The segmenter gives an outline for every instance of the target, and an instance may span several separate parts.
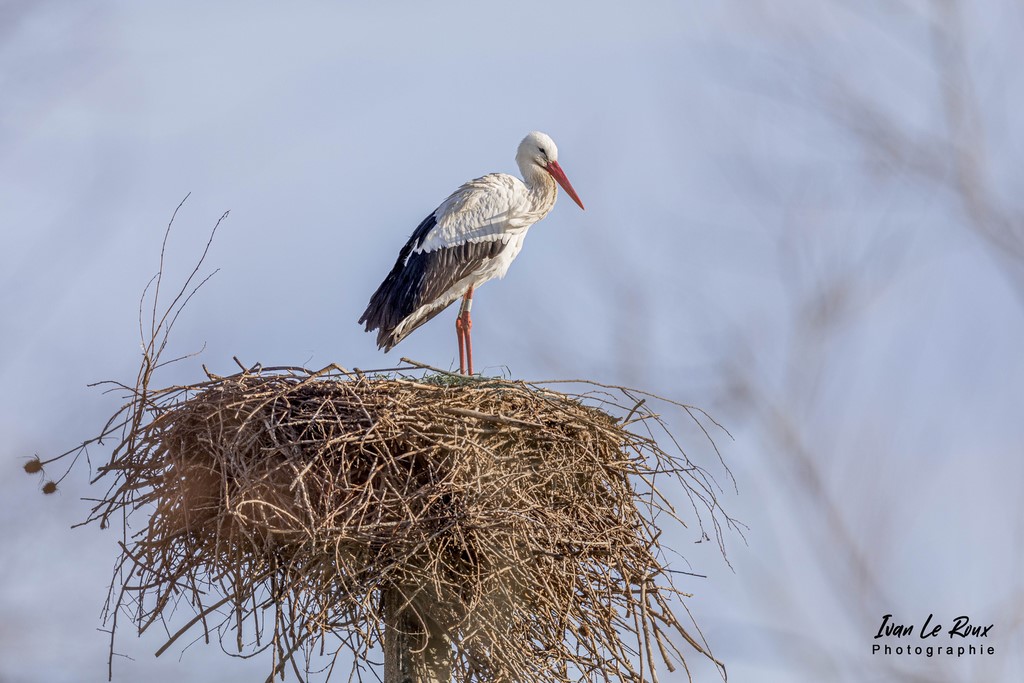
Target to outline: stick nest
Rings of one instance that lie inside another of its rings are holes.
[[[587,385],[587,395],[564,394],[547,387],[503,380],[465,381],[446,375],[369,377],[335,368],[313,373],[302,369],[259,369],[153,392],[143,381],[104,432],[120,431],[120,443],[96,478],[111,484],[88,520],[107,525],[115,514],[124,516],[125,538],[106,611],[116,631],[118,614],[130,616],[140,632],[160,622],[170,635],[161,652],[186,633],[217,639],[226,651],[243,656],[272,651],[271,679],[291,668],[301,681],[313,670],[330,674],[339,662],[349,661],[358,679],[383,638],[385,601],[402,610],[422,634],[444,632],[450,639],[454,681],[644,681],[658,667],[672,670],[683,661],[682,643],[711,658],[692,618],[686,628],[672,611],[683,604],[659,543],[658,521],[682,524],[667,496],[685,496],[698,522],[706,516],[721,544],[720,513],[711,477],[681,454],[664,452],[652,435],[662,423],[638,394],[626,389]],[[192,618],[174,632],[168,625],[174,610],[191,607]],[[148,515],[140,531],[130,531],[136,515]],[[682,405],[698,423],[705,417]]]

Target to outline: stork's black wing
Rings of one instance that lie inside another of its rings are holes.
[[[451,295],[451,288],[483,267],[506,247],[508,239],[500,235],[472,242],[468,241],[425,251],[419,249],[436,223],[436,211],[421,222],[401,251],[394,267],[372,296],[359,322],[365,325],[367,331],[378,330],[377,341],[378,347],[388,351],[414,330],[438,314],[462,294]]]

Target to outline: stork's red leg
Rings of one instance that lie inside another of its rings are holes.
[[[460,365],[460,374],[466,374],[466,370],[465,339],[465,335],[463,325],[463,320],[461,308],[460,307],[460,312],[456,319],[457,342],[458,342]]]
[[[471,285],[464,296],[457,323],[458,326],[461,322],[460,331],[462,338],[460,345],[460,372],[463,374],[473,375],[471,331],[472,324],[470,312],[472,302],[473,288]],[[464,347],[466,363],[463,368],[462,359],[463,344]]]
[[[474,373],[473,368],[471,332],[472,323],[468,307],[464,314],[465,318],[464,324],[466,353],[467,359],[467,374],[471,375]]]

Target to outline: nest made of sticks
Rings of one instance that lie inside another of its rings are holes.
[[[140,633],[159,622],[172,633],[158,655],[187,633],[218,641],[226,651],[244,656],[272,651],[271,678],[290,669],[302,680],[315,670],[329,674],[347,651],[358,679],[371,652],[383,643],[386,608],[403,610],[423,634],[441,631],[449,639],[452,676],[455,681],[645,681],[661,668],[685,665],[683,644],[718,663],[687,612],[685,623],[672,610],[686,610],[661,546],[661,525],[684,523],[660,489],[666,483],[686,499],[704,537],[704,521],[721,544],[721,522],[732,523],[717,504],[714,479],[682,453],[662,450],[651,430],[665,427],[638,391],[587,384],[585,394],[565,394],[546,386],[498,379],[466,380],[443,373],[368,375],[332,367],[315,373],[299,368],[251,369],[226,377],[209,374],[203,382],[153,391],[142,381],[101,436],[119,431],[120,442],[95,479],[111,483],[88,519],[106,525],[123,515],[125,534],[107,608],[114,632],[119,614],[129,616]],[[180,628],[171,615],[187,605],[192,615]],[[683,405],[700,424],[707,417]],[[145,525],[131,532],[140,515]]]

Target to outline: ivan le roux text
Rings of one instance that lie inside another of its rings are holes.
[[[924,640],[938,637],[945,632],[951,640],[957,637],[961,639],[972,638],[987,638],[994,625],[978,625],[972,624],[969,617],[964,615],[956,617],[952,626],[944,631],[943,624],[933,623],[934,615],[930,613],[917,633],[919,639]],[[885,614],[874,638],[894,637],[898,638],[911,637],[916,633],[914,625],[902,625],[892,621],[893,614]],[[970,652],[956,652],[957,656],[965,654],[994,654],[994,647],[977,646],[976,650],[972,644]],[[871,648],[873,654],[884,650],[882,645],[876,644]],[[914,649],[921,650],[921,648],[906,648],[908,655]],[[890,654],[890,646],[884,646],[886,654]],[[932,648],[928,648],[928,656],[932,656]],[[936,648],[937,654],[941,652],[941,648]],[[966,648],[960,647],[956,650],[963,650]]]

